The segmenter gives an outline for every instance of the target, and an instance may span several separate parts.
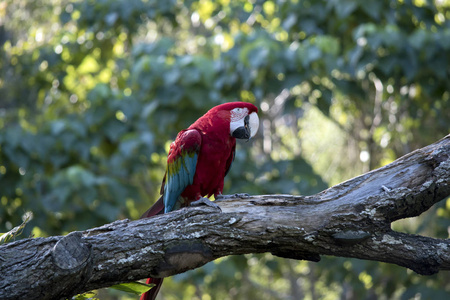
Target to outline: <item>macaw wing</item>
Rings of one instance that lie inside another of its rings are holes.
[[[182,203],[180,203],[179,198],[181,194],[187,186],[192,184],[194,179],[198,157],[202,140],[200,133],[194,129],[181,131],[178,135],[175,141],[171,145],[168,158],[166,177],[164,188],[164,193],[163,198],[165,209],[165,213],[169,212],[180,207]]]

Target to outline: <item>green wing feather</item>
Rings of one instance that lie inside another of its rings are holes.
[[[179,198],[182,193],[187,186],[192,184],[194,179],[201,143],[201,135],[196,129],[181,131],[172,145],[169,153],[167,169],[166,180],[164,187],[164,194],[163,199],[166,213],[180,208],[182,204]]]

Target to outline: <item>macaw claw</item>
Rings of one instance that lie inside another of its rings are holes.
[[[193,202],[191,202],[190,206],[197,206],[206,205],[213,208],[217,209],[221,212],[222,212],[221,208],[215,203],[212,201],[206,198],[203,197]]]

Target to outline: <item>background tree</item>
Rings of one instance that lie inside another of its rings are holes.
[[[316,1],[130,1],[107,0],[97,1],[45,1],[7,0],[0,5],[0,232],[5,232],[20,224],[26,211],[32,211],[34,216],[20,237],[56,235],[85,229],[126,217],[135,219],[157,198],[168,146],[178,131],[186,127],[213,105],[238,99],[256,103],[261,109],[261,131],[251,147],[241,147],[226,182],[225,192],[312,194],[339,182],[385,164],[410,151],[433,142],[447,134],[450,127],[450,22],[450,1],[378,1],[374,0]],[[448,272],[424,278],[394,265],[339,258],[325,258],[319,263],[290,261],[264,254],[229,257],[215,261],[201,268],[166,280],[162,293],[168,299],[244,299],[395,298],[400,299],[445,297],[450,293]],[[450,228],[450,202],[448,198],[420,217],[395,223],[397,230],[448,239]],[[130,296],[107,290],[98,292],[102,299]]]

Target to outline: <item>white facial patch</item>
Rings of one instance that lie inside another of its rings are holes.
[[[236,129],[245,125],[244,123],[244,119],[247,115],[248,113],[248,109],[246,108],[235,108],[229,112],[231,113],[230,120],[230,134],[232,134]]]
[[[251,113],[249,116],[248,113],[250,111],[246,108],[235,108],[231,110],[230,125],[230,134],[234,134],[233,133],[237,128],[242,127],[246,128],[248,129],[250,134],[250,138],[254,136],[256,133],[259,127],[259,120],[258,116],[256,112]],[[248,123],[246,127],[245,120],[245,116],[246,118],[248,114],[248,121]]]
[[[246,115],[247,117],[248,113],[248,109],[246,108],[235,108],[230,112],[231,114],[231,122],[236,122],[242,119],[243,120]]]

